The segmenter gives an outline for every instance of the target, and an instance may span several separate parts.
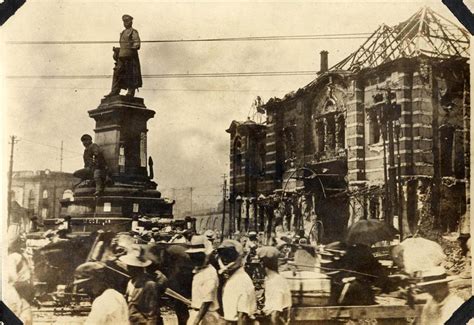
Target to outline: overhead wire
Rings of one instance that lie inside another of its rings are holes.
[[[181,88],[144,88],[139,91],[165,91],[188,92],[273,92],[285,92],[289,90],[277,89],[221,89],[201,88],[197,89]],[[26,89],[48,89],[81,90],[101,90],[108,89],[111,87],[57,87],[35,86],[8,86],[7,84],[7,88]]]
[[[286,35],[264,36],[225,37],[215,38],[200,38],[178,39],[166,39],[146,40],[142,40],[141,43],[178,43],[201,42],[224,42],[247,41],[270,41],[293,40],[341,39],[358,39],[365,38],[372,33],[343,33],[321,34]],[[69,40],[46,41],[32,41],[28,40],[22,41],[17,41],[11,40],[6,42],[6,44],[17,45],[67,45],[71,44],[75,45],[96,44],[114,44],[118,43],[117,41],[105,40],[75,40],[67,41]]]
[[[179,73],[157,74],[143,74],[141,78],[148,79],[158,79],[181,78],[215,78],[238,77],[259,77],[282,76],[293,76],[316,75],[317,71],[311,70],[302,70],[298,71],[271,71],[249,72],[225,72],[203,73]],[[6,75],[6,79],[83,79],[108,79],[113,77],[109,74],[107,75]]]
[[[62,150],[60,149],[62,148],[53,145],[42,143],[35,141],[19,136],[18,139],[19,140],[29,142],[34,144],[43,146],[52,148],[58,150]],[[62,151],[72,153],[78,155],[82,155],[82,153],[66,149],[63,148]],[[70,156],[69,158],[71,158]]]

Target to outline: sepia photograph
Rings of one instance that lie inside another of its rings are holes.
[[[470,203],[470,33],[442,1],[263,1],[1,0],[0,41],[0,87],[2,158],[0,324],[68,325],[343,324],[474,324],[468,300],[472,297]]]

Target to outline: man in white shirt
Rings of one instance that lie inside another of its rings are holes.
[[[224,318],[228,323],[235,324],[248,324],[253,317],[257,309],[255,289],[251,279],[244,269],[242,264],[243,250],[243,245],[234,240],[224,240],[218,249],[219,259],[229,277],[223,288],[222,301],[223,306]]]
[[[194,236],[187,251],[194,266],[193,274],[194,273],[192,285],[192,294],[190,316],[188,320],[189,325],[207,324],[217,325],[220,319],[218,312],[219,306],[217,295],[219,281],[216,269],[209,263],[209,255],[212,251],[212,247],[205,236]]]
[[[129,319],[128,306],[124,296],[111,287],[105,274],[105,266],[97,262],[87,262],[79,266],[75,272],[75,279],[74,284],[82,291],[89,295],[93,300],[91,311],[83,325],[95,325],[99,324],[108,325],[129,325]]]
[[[257,250],[257,255],[261,260],[265,268],[266,275],[264,284],[265,296],[265,305],[263,311],[266,316],[266,321],[270,324],[287,324],[289,320],[289,314],[292,303],[292,298],[290,289],[287,280],[278,273],[278,260],[280,253],[277,248],[270,246],[265,246]]]
[[[461,298],[451,293],[450,293],[448,284],[449,280],[443,267],[441,266],[432,269],[424,274],[423,275],[423,282],[416,284],[421,288],[425,290],[431,297],[427,302],[423,308],[421,316],[421,325],[443,325],[464,302]]]

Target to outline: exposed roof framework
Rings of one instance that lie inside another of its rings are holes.
[[[406,57],[408,58],[423,55],[430,57],[444,59],[455,57],[469,57],[469,52],[470,40],[468,32],[435,12],[427,7],[423,7],[407,20],[395,26],[391,27],[383,24],[363,43],[361,47],[346,58],[331,68],[331,70],[356,70],[366,68],[373,68],[387,62]]]

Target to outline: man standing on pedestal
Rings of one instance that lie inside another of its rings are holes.
[[[104,97],[108,97],[120,94],[120,89],[127,89],[127,96],[133,97],[135,93],[135,90],[142,86],[142,81],[138,51],[140,48],[140,40],[138,31],[132,28],[133,18],[129,15],[123,15],[122,19],[125,28],[120,35],[120,48],[113,48],[114,53],[113,57],[115,61],[115,65],[111,92]]]
[[[96,144],[92,142],[92,138],[89,134],[85,134],[80,138],[85,148],[83,156],[84,162],[84,168],[76,171],[72,174],[76,177],[82,180],[89,179],[94,179],[96,188],[96,192],[93,194],[97,196],[102,194],[104,190],[106,177],[106,163],[101,148]]]

